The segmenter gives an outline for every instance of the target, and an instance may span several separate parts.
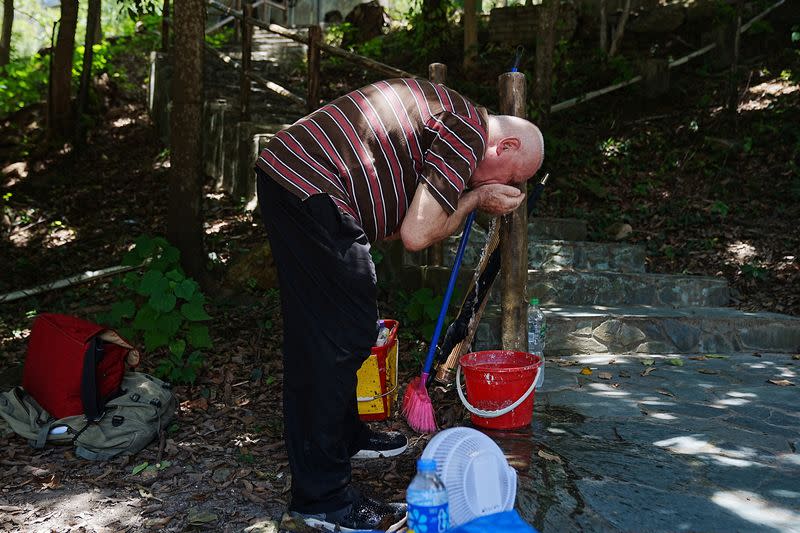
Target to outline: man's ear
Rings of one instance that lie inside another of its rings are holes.
[[[519,149],[521,145],[520,140],[516,137],[508,137],[500,140],[500,141],[497,145],[497,155],[499,156],[504,152],[511,151],[515,151]]]

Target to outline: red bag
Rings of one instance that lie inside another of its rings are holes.
[[[46,313],[37,316],[30,335],[23,376],[23,388],[50,414],[57,419],[84,413],[91,420],[97,420],[102,416],[106,402],[118,395],[126,364],[136,366],[139,361],[139,353],[115,332],[93,323],[67,315]]]

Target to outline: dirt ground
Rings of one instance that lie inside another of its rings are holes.
[[[608,238],[609,227],[618,222],[632,225],[630,241],[646,244],[650,271],[726,276],[735,290],[737,307],[800,314],[800,235],[796,228],[800,191],[796,163],[800,99],[796,77],[784,75],[774,57],[759,51],[742,63],[739,122],[733,129],[717,105],[726,77],[689,70],[677,77],[673,98],[632,104],[629,93],[613,95],[560,117],[552,126],[554,160],[547,165],[554,178],[540,204],[540,215],[587,217],[595,238]],[[237,531],[258,521],[279,519],[287,501],[290,477],[282,441],[280,323],[274,293],[245,286],[208,305],[214,346],[195,385],[175,388],[180,404],[178,418],[165,437],[134,457],[96,464],[77,458],[69,448],[32,449],[15,435],[0,437],[0,527],[10,531],[175,531],[195,528],[214,531]],[[43,109],[30,107],[5,121],[0,147],[4,216],[0,241],[0,292],[9,292],[81,272],[116,265],[137,235],[164,233],[169,155],[155,136],[140,94],[112,98],[92,134],[90,147],[80,154],[70,147],[44,151],[39,143]],[[114,302],[114,289],[106,280],[0,305],[0,387],[4,390],[19,382],[29,328],[36,312],[55,311],[90,317]],[[266,239],[257,219],[232,199],[209,188],[205,200],[206,246],[217,255],[216,272]],[[413,450],[397,458],[355,464],[354,479],[384,498],[400,501],[427,438],[414,436],[396,415],[379,426],[410,432]],[[440,424],[453,425],[466,417],[450,395],[438,398]],[[145,354],[143,370],[152,370],[158,354]],[[409,379],[413,365],[408,365],[401,381]],[[419,348],[401,345],[401,354]],[[614,175],[613,185],[599,177]],[[383,308],[393,309],[390,297]],[[792,67],[800,71],[796,55]]]

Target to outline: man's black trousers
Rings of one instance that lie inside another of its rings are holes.
[[[377,305],[375,272],[366,235],[353,218],[340,212],[327,194],[316,195],[302,201],[258,169],[258,199],[278,273],[283,320],[283,400],[284,432],[292,478],[290,510],[305,513],[318,513],[338,510],[350,504],[356,496],[351,487],[351,457],[358,449],[359,440],[363,438],[366,427],[358,418],[356,395],[357,371],[368,356],[376,338]]]

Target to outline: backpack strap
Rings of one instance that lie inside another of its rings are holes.
[[[97,384],[97,367],[104,354],[103,341],[97,336],[93,336],[89,341],[84,358],[81,380],[81,385],[80,394],[85,416],[90,421],[97,421],[102,417],[104,406],[100,398],[99,388]]]

